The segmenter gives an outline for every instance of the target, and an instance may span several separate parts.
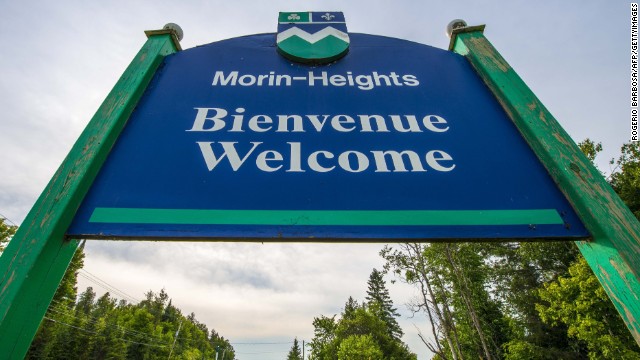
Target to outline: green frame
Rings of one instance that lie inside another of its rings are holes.
[[[588,241],[577,241],[576,244],[585,258],[637,342],[640,344],[640,224],[633,214],[551,114],[483,34],[484,25],[453,29],[449,50],[464,56],[489,88],[576,211],[593,237]]]
[[[87,126],[17,231],[0,258],[0,353],[4,359],[23,359],[64,274],[79,244],[79,239],[66,239],[65,234],[79,207],[111,149],[156,71],[165,56],[181,50],[175,30],[146,31],[148,39],[113,88]]]

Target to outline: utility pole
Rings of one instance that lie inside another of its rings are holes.
[[[303,344],[302,349],[302,359],[304,360],[305,358],[305,340],[303,340],[302,343]]]
[[[176,342],[179,334],[179,332],[181,328],[182,321],[181,321],[175,335],[174,341],[172,345],[168,359],[168,360],[170,359]]]

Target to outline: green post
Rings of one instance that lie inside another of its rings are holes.
[[[450,50],[466,57],[477,73],[491,90],[520,132],[574,208],[592,235],[592,240],[575,242],[622,317],[636,341],[640,344],[640,223],[546,108],[492,45],[483,35],[484,26],[467,27],[463,25],[452,31]]]
[[[180,50],[177,30],[146,31],[148,39],[116,84],[89,123],[31,210],[0,258],[0,353],[3,359],[23,359],[78,245],[78,240],[65,238],[65,233],[83,199],[133,110],[164,57]]]

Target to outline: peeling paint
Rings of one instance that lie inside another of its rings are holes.
[[[548,111],[479,31],[459,34],[454,49],[465,47],[469,50],[465,56],[496,97],[532,149],[540,159],[590,231],[594,243],[581,241],[577,244],[638,343],[640,344],[640,330],[636,319],[640,318],[640,306],[638,302],[640,283],[631,281],[640,277],[640,224],[598,172]],[[616,254],[613,261],[609,257],[612,251]],[[597,264],[607,264],[608,270]]]
[[[620,276],[621,279],[623,279],[628,288],[633,288],[633,284],[631,284],[627,278],[627,276],[631,275],[631,271],[626,264],[623,263],[615,260],[616,259],[611,258],[609,261],[610,265],[615,269]],[[640,294],[635,293],[631,293],[631,295],[633,295],[636,300],[640,300],[639,295]]]

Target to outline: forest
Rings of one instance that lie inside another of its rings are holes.
[[[320,315],[312,320],[314,336],[304,349],[296,337],[286,360],[303,360],[303,354],[310,360],[347,360],[418,359],[402,340],[403,331],[397,323],[398,311],[391,299],[385,278],[411,284],[418,296],[404,304],[417,314],[424,314],[429,320],[430,328],[420,329],[422,342],[433,354],[433,360],[492,359],[640,359],[640,349],[576,246],[571,242],[503,242],[497,243],[458,242],[454,243],[408,243],[387,245],[379,253],[386,263],[382,269],[373,269],[367,282],[368,289],[363,301],[348,297],[340,314]],[[98,297],[91,287],[78,295],[76,286],[78,273],[83,266],[84,254],[81,247],[77,252],[46,314],[27,355],[31,359],[237,359],[230,341],[198,321],[193,313],[185,316],[173,303],[165,290],[146,292],[144,300],[134,303],[118,299],[107,293]],[[620,158],[612,161],[607,179],[636,217],[640,218],[640,142],[622,145]],[[0,252],[17,228],[0,219]],[[579,146],[592,162],[602,146],[586,139]]]

